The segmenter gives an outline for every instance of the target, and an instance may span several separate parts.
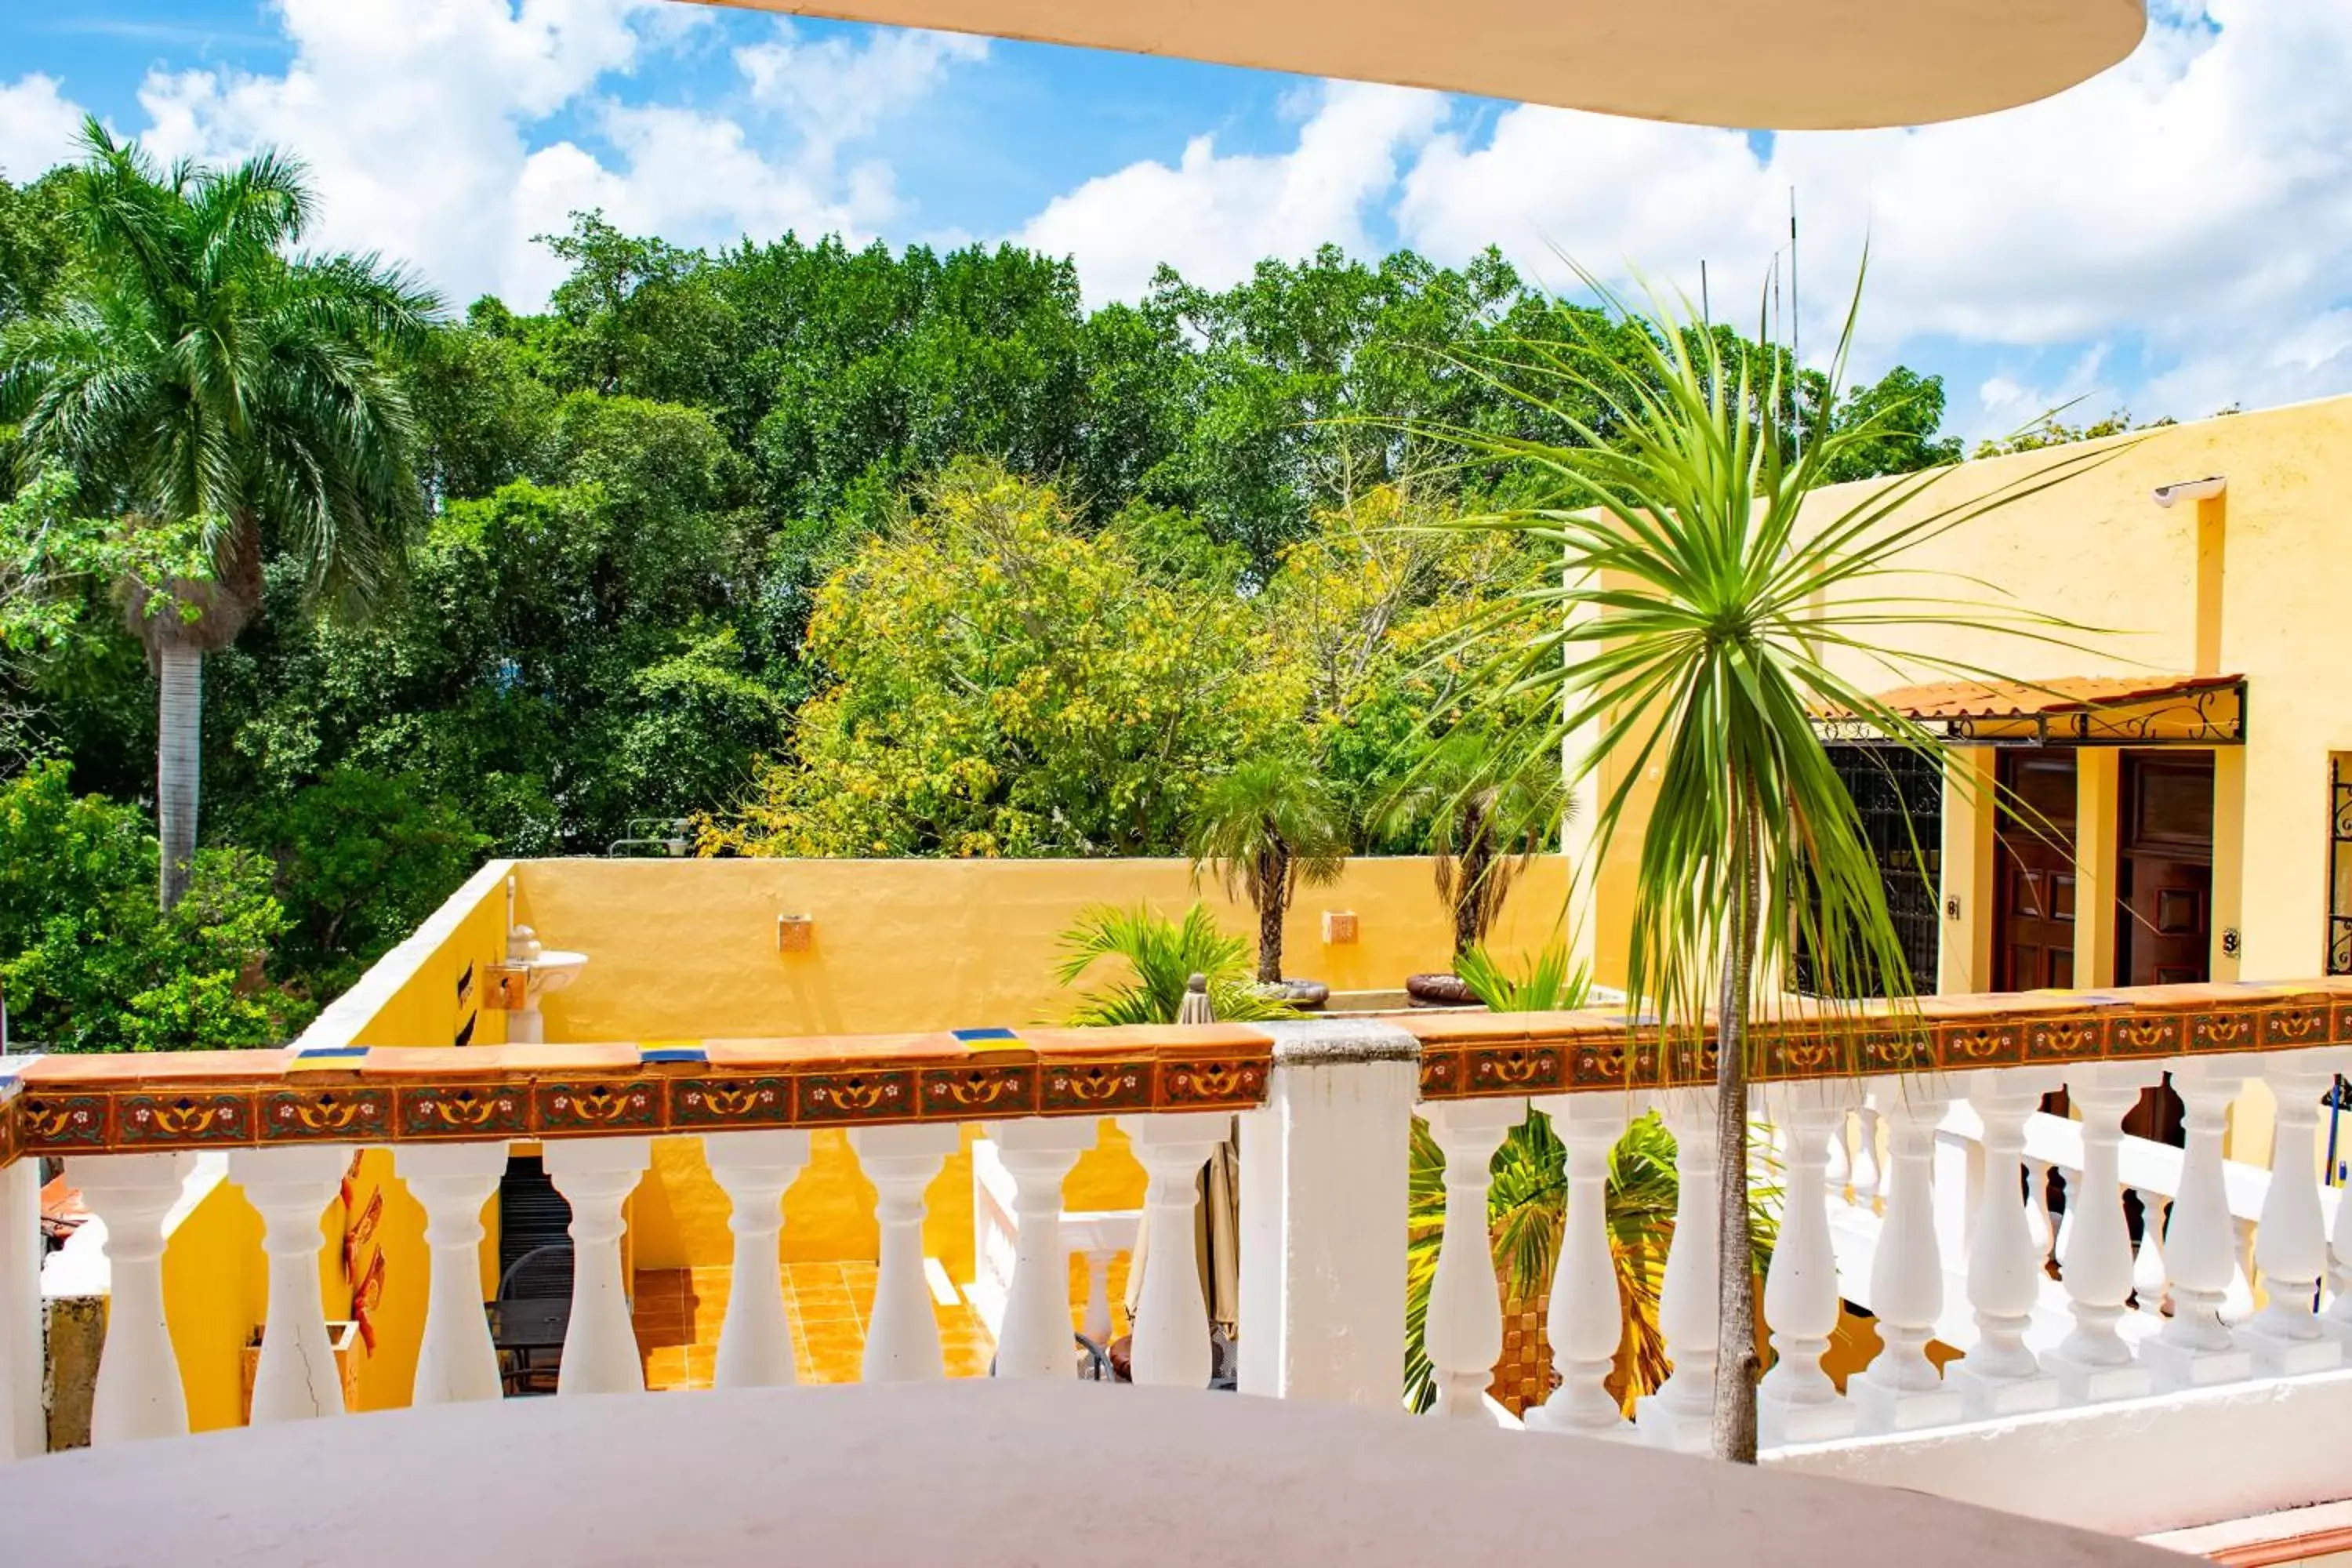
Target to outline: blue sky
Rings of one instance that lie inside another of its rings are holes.
[[[638,0],[0,0],[0,173],[22,178],[62,155],[84,110],[174,154],[225,159],[272,142],[308,158],[326,199],[326,241],[408,258],[456,301],[494,290],[528,308],[556,276],[532,238],[583,205],[688,245],[833,230],[893,243],[1013,239],[1075,256],[1090,299],[1131,297],[1162,259],[1207,284],[1230,283],[1261,255],[1297,256],[1326,241],[1368,255],[1407,243],[1452,262],[1494,242],[1535,275],[1558,279],[1560,256],[1694,287],[1703,256],[1718,301],[1751,298],[1784,238],[1790,186],[1803,202],[1807,343],[1825,347],[1865,237],[1873,254],[1859,367],[1872,373],[1898,359],[1948,377],[1953,427],[1971,436],[2007,430],[2054,404],[2184,416],[2352,390],[2352,7],[2338,0],[2158,0],[2147,43],[2123,66],[2050,102],[1948,127],[1766,137],[1176,62],[807,21]]]

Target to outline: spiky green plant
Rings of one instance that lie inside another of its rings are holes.
[[[1191,974],[1205,975],[1213,1010],[1221,1021],[1251,1021],[1294,1016],[1292,1009],[1262,994],[1252,981],[1245,940],[1220,931],[1204,906],[1195,902],[1180,921],[1171,921],[1143,905],[1129,910],[1102,905],[1085,910],[1059,941],[1063,956],[1055,976],[1064,986],[1074,985],[1100,961],[1123,961],[1128,973],[1102,988],[1085,994],[1066,1021],[1081,1026],[1175,1023]]]
[[[1582,1007],[1590,991],[1589,971],[1583,963],[1571,963],[1565,943],[1554,942],[1527,962],[1516,973],[1507,971],[1499,961],[1484,947],[1472,947],[1456,959],[1455,973],[1483,1005],[1493,1012],[1546,1012]]]
[[[1662,1036],[1693,1037],[1716,1018],[1722,1223],[1718,1242],[1720,1342],[1712,1448],[1719,1458],[1754,1462],[1757,1377],[1747,1109],[1753,1019],[1763,988],[1802,944],[1832,995],[1857,995],[1869,979],[1904,982],[1909,974],[1857,813],[1813,724],[1830,712],[1930,755],[1934,738],[1864,690],[1838,667],[1886,672],[1897,685],[1921,671],[2002,679],[1986,668],[1901,646],[1923,627],[1995,628],[2063,647],[2080,627],[2005,604],[1953,605],[1903,583],[1911,553],[2112,455],[2071,453],[1992,490],[1946,500],[1947,468],[1895,478],[1832,510],[1803,503],[1856,447],[1878,437],[1887,411],[1798,444],[1780,416],[1788,405],[1786,357],[1706,330],[1662,300],[1642,318],[1587,274],[1614,320],[1641,329],[1600,339],[1571,319],[1564,344],[1530,344],[1472,369],[1524,397],[1557,434],[1546,440],[1451,431],[1477,461],[1505,461],[1550,489],[1544,503],[1465,520],[1464,526],[1526,534],[1559,549],[1568,567],[1559,582],[1526,590],[1512,614],[1541,611],[1543,628],[1485,660],[1473,684],[1496,715],[1549,714],[1523,742],[1578,741],[1568,785],[1597,788],[1591,847],[1578,870],[1587,888],[1622,830],[1639,835],[1626,964],[1629,993],[1654,1012]],[[1850,307],[1828,377],[1833,405],[1854,332]],[[1630,340],[1641,360],[1631,376],[1613,353]],[[1605,441],[1580,410],[1593,408],[1611,431]]]

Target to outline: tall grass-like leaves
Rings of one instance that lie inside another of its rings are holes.
[[[1220,931],[1203,905],[1195,902],[1180,921],[1172,921],[1145,907],[1124,909],[1104,906],[1085,910],[1061,939],[1062,958],[1056,979],[1066,986],[1075,984],[1102,961],[1124,961],[1127,974],[1083,996],[1067,1021],[1080,1026],[1175,1023],[1192,973],[1205,975],[1213,1010],[1221,1021],[1251,1021],[1293,1016],[1292,1009],[1262,994],[1252,983],[1246,942]]]
[[[1469,520],[1464,525],[1532,534],[1563,552],[1564,579],[1523,596],[1545,613],[1545,629],[1483,659],[1476,684],[1495,714],[1548,711],[1541,739],[1571,742],[1570,789],[1594,785],[1593,847],[1578,878],[1591,878],[1622,832],[1639,837],[1626,964],[1630,992],[1664,1037],[1694,1037],[1716,1016],[1722,1230],[1718,1239],[1720,1336],[1713,1448],[1718,1457],[1752,1463],[1756,1449],[1755,1338],[1747,1112],[1751,1016],[1801,942],[1832,995],[1857,995],[1866,979],[1910,979],[1855,808],[1813,725],[1832,711],[1894,743],[1929,752],[1932,737],[1832,667],[1872,666],[1899,685],[1922,672],[2001,679],[1982,667],[1889,644],[1925,626],[1992,627],[2059,647],[2079,627],[2005,604],[1956,605],[1906,584],[1906,555],[2112,455],[2072,452],[1988,492],[1945,501],[1946,468],[1892,479],[1835,513],[1802,503],[1853,447],[1877,437],[1881,419],[1820,435],[1799,449],[1778,415],[1788,406],[1784,358],[1707,331],[1661,300],[1640,318],[1588,275],[1615,317],[1643,330],[1610,335],[1610,353],[1635,342],[1641,363],[1627,368],[1588,338],[1466,366],[1524,396],[1557,433],[1549,441],[1452,431],[1478,461],[1506,460],[1550,485],[1547,503]],[[1830,373],[1835,399],[1855,321],[1850,309]],[[1607,441],[1575,410],[1599,407]],[[1644,810],[1635,791],[1653,779],[1656,795]],[[1831,1028],[1856,1010],[1828,1004]]]

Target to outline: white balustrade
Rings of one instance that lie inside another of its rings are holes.
[[[2329,1237],[2329,1281],[2327,1304],[2320,1319],[2322,1330],[2347,1348],[2347,1355],[2352,1355],[2352,1193],[2338,1185],[2334,1224]],[[2344,1092],[2340,1083],[2336,1092]]]
[[[1986,1069],[1962,1075],[1964,1088],[1982,1124],[1982,1162],[1967,1265],[1967,1289],[1978,1334],[1977,1343],[1952,1371],[1971,1417],[1983,1418],[2051,1408],[2060,1397],[2055,1379],[2046,1374],[2023,1340],[2043,1281],[2044,1251],[2035,1242],[2021,1179],[2024,1123],[2045,1092],[2058,1086],[2055,1075],[2037,1069]]]
[[[1068,1251],[1062,1234],[1063,1184],[1081,1154],[1095,1145],[1096,1124],[1087,1118],[1060,1120],[1029,1120],[992,1124],[990,1131],[1004,1168],[1013,1180],[1017,1241],[996,1356],[996,1376],[1069,1379],[1076,1373],[1069,1297]]]
[[[944,1363],[923,1252],[922,1234],[926,1190],[940,1173],[947,1157],[961,1147],[961,1129],[953,1123],[861,1127],[849,1135],[866,1174],[877,1188],[877,1213],[879,1233],[877,1284],[861,1366],[863,1379],[871,1382],[936,1380],[944,1377]]]
[[[729,1199],[732,1259],[728,1298],[713,1366],[713,1385],[719,1388],[790,1385],[797,1381],[790,1327],[785,1310],[781,1257],[782,1205],[785,1192],[810,1160],[810,1134],[804,1131],[771,1129],[705,1134],[703,1141],[709,1169]]]
[[[550,1141],[543,1149],[546,1173],[572,1209],[569,1230],[573,1250],[573,1290],[557,1384],[559,1395],[645,1391],[644,1371],[633,1327],[623,1265],[624,1206],[651,1164],[651,1139],[635,1136]]]
[[[335,1198],[354,1151],[338,1144],[237,1150],[228,1154],[228,1173],[263,1220],[268,1277],[267,1313],[252,1394],[250,1421],[256,1426],[344,1413],[340,1374],[323,1310],[319,1261],[326,1241],[321,1219]]]
[[[481,1217],[508,1168],[509,1150],[504,1142],[402,1145],[394,1153],[394,1171],[425,1212],[425,1240],[429,1255],[427,1303],[412,1394],[414,1405],[436,1405],[498,1399],[502,1394],[498,1359],[483,1305],[480,1252],[486,1233]]]
[[[1709,1447],[1719,1332],[1717,1226],[1718,1120],[1713,1088],[1670,1090],[1656,1097],[1660,1116],[1675,1141],[1677,1185],[1674,1237],[1660,1283],[1659,1323],[1671,1358],[1671,1373],[1656,1393],[1636,1402],[1636,1426],[1646,1442],[1683,1452],[1706,1452]]]
[[[2252,1358],[2220,1318],[2237,1265],[2237,1238],[2224,1180],[2222,1147],[2228,1108],[2243,1081],[2244,1064],[2214,1058],[2185,1058],[2170,1063],[2174,1087],[2183,1101],[2186,1142],[2179,1188],[2164,1241],[2171,1314],[2158,1333],[2141,1344],[2141,1359],[2154,1372],[2158,1389],[2168,1390],[2240,1380],[2252,1374]]]
[[[1423,1329],[1423,1344],[1432,1366],[1436,1394],[1433,1415],[1493,1424],[1496,1418],[1486,1397],[1505,1343],[1500,1285],[1491,1246],[1487,1207],[1492,1160],[1511,1128],[1526,1119],[1528,1107],[1524,1100],[1475,1100],[1434,1103],[1424,1110],[1431,1135],[1444,1156],[1445,1225],[1430,1288]]]
[[[1176,1113],[1124,1117],[1119,1120],[1148,1177],[1145,1210],[1146,1256],[1131,1338],[1133,1380],[1136,1384],[1199,1388],[1208,1384],[1215,1366],[1200,1273],[1196,1219],[1200,1173],[1234,1121],[1224,1114]]]
[[[188,1431],[187,1411],[176,1357],[166,1322],[162,1272],[165,1219],[179,1199],[194,1155],[142,1153],[68,1158],[66,1176],[105,1231],[104,1254],[110,1268],[110,1297],[106,1335],[93,1396],[89,1434],[93,1445],[184,1435]]]
[[[2083,1145],[2081,1181],[2071,1184],[2060,1249],[2061,1276],[2072,1306],[2074,1328],[2042,1361],[2056,1378],[2063,1400],[2080,1403],[2139,1396],[2148,1392],[2151,1381],[2118,1330],[2134,1286],[2134,1258],[2122,1201],[2118,1163],[2122,1120],[2137,1105],[2147,1072],[2121,1064],[2095,1064],[2071,1070],[2067,1087],[2074,1105],[2080,1112]],[[2146,1247],[2156,1249],[2160,1223],[2151,1226]],[[2154,1253],[2160,1280],[2160,1251]]]
[[[2170,1215],[2170,1201],[2155,1189],[2133,1188],[2141,1211],[2141,1236],[2133,1264],[2131,1282],[2137,1312],[2160,1329],[2166,1318],[2164,1304],[2169,1270],[2163,1253],[2163,1237]]]
[[[1827,1439],[1850,1434],[1858,1417],[1853,1406],[1842,1397],[1822,1363],[1843,1313],[1828,1220],[1825,1171],[1832,1132],[1843,1122],[1852,1089],[1835,1080],[1771,1085],[1765,1092],[1766,1106],[1784,1139],[1783,1213],[1765,1284],[1764,1309],[1775,1360],[1758,1387],[1759,1433],[1765,1446]]]
[[[2029,1156],[2024,1160],[2026,1211],[2029,1230],[2036,1253],[2045,1267],[2053,1256],[2056,1240],[2051,1200],[2052,1163]]]
[[[29,1458],[45,1450],[47,1435],[43,1396],[44,1341],[39,1273],[42,1252],[38,1163],[28,1159],[0,1168],[0,1460]],[[4,1105],[9,1087],[0,1080],[0,1105]]]
[[[1888,1167],[1883,1226],[1872,1265],[1870,1302],[1878,1324],[1883,1349],[1851,1385],[1862,1424],[1868,1432],[1891,1432],[1952,1424],[1962,1415],[1958,1388],[1948,1385],[1926,1352],[1943,1308],[1943,1264],[1937,1233],[1933,1181],[1936,1135],[1947,1105],[1941,1081],[1926,1076],[1882,1080],[1874,1092],[1888,1133]]]
[[[1856,1113],[1857,1138],[1851,1170],[1851,1184],[1854,1202],[1865,1207],[1873,1206],[1882,1195],[1885,1177],[1879,1156],[1879,1131],[1883,1116],[1874,1095]]]
[[[2322,1331],[2315,1314],[2316,1295],[2326,1270],[2328,1239],[2319,1201],[2316,1136],[2319,1095],[2332,1083],[2347,1053],[2333,1048],[2264,1055],[2259,1066],[2273,1092],[2276,1106],[2269,1185],[2261,1214],[2255,1256],[2268,1301],[2238,1332],[2239,1343],[2252,1353],[2257,1369],[2269,1376],[2326,1371],[2343,1362],[2342,1344]]]
[[[1566,1212],[1547,1317],[1547,1334],[1561,1382],[1541,1406],[1526,1413],[1529,1428],[1607,1436],[1632,1436],[1618,1401],[1604,1386],[1626,1331],[1607,1218],[1606,1193],[1611,1151],[1627,1129],[1623,1098],[1589,1094],[1549,1097],[1534,1102],[1550,1116],[1555,1131],[1565,1148]]]

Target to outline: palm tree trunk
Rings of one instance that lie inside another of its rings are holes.
[[[197,830],[201,735],[201,650],[168,640],[160,649],[157,817],[161,853],[159,907],[170,910],[187,892]]]
[[[1288,855],[1277,849],[1266,852],[1260,866],[1258,914],[1260,921],[1257,978],[1261,984],[1277,984],[1282,978],[1284,921],[1289,893]]]
[[[1454,906],[1454,955],[1457,959],[1485,941],[1489,910],[1486,880],[1492,869],[1493,845],[1482,816],[1474,805],[1466,809],[1462,845],[1457,866],[1458,888]]]
[[[1735,895],[1724,942],[1717,1030],[1718,1288],[1718,1352],[1714,1390],[1711,1451],[1719,1459],[1753,1465],[1758,1456],[1757,1388],[1761,1362],[1757,1348],[1753,1252],[1748,1180],[1748,1129],[1747,1040],[1753,974],[1759,942],[1758,824],[1754,803],[1738,791],[1731,853]]]

